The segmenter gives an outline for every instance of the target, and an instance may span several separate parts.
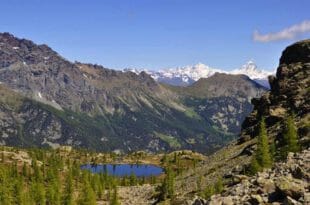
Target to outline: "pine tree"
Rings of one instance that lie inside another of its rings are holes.
[[[250,174],[254,174],[253,175],[258,172],[262,170],[262,169],[258,162],[257,161],[256,156],[253,156],[251,160],[250,168],[249,172],[250,170]]]
[[[22,169],[22,174],[26,179],[28,176],[28,170],[26,162],[24,162]]]
[[[137,183],[137,178],[135,174],[133,173],[132,172],[129,178],[130,187],[131,186],[135,186]]]
[[[35,203],[35,204],[44,205],[46,202],[46,198],[44,185],[40,182],[34,181],[33,183],[32,181],[31,188],[31,196],[33,199]]]
[[[84,205],[96,205],[96,195],[90,184],[89,179],[90,178],[89,175],[90,175],[86,170],[83,174],[82,189],[80,195],[81,197],[79,201],[79,204]]]
[[[270,145],[270,151],[271,157],[273,160],[276,156],[276,148],[275,141],[272,141]]]
[[[298,141],[298,136],[296,127],[292,116],[289,116],[287,119],[286,124],[286,128],[284,134],[284,145],[282,149],[282,157],[285,159],[288,153],[289,152],[297,152],[301,149],[300,148]]]
[[[117,188],[118,187],[114,186],[113,197],[112,195],[111,205],[120,205],[119,199],[118,196]]]
[[[164,200],[168,198],[173,198],[175,193],[174,184],[174,180],[175,175],[171,168],[169,167],[168,167],[166,172],[166,176],[162,184],[159,188],[160,193],[160,197],[163,201]]]
[[[251,164],[250,171],[251,169],[252,174],[257,173],[255,172],[260,171],[264,168],[270,168],[272,165],[272,157],[270,153],[270,149],[268,141],[267,132],[264,118],[260,121],[259,135],[257,139],[257,149],[255,155],[252,157],[256,159],[252,159]]]
[[[256,157],[258,162],[261,167],[266,168],[270,168],[272,165],[272,160],[271,155],[269,149],[270,151],[268,140],[266,127],[264,118],[261,122],[260,125],[260,130],[258,140],[257,149],[257,153]]]
[[[64,192],[63,203],[65,205],[73,205],[75,204],[73,196],[73,182],[71,174],[71,173],[70,171],[66,179],[66,183]]]
[[[39,166],[38,167],[37,162],[34,158],[34,160],[32,160],[32,167],[34,171],[33,178],[35,181],[39,182],[43,181],[43,178],[42,173]]]
[[[11,205],[12,203],[11,187],[11,183],[10,182],[8,170],[4,169],[6,168],[0,166],[0,204],[3,205]]]
[[[168,174],[168,194],[171,199],[174,195],[175,193],[174,185],[175,181],[175,175],[173,171],[171,169],[170,172]]]
[[[15,203],[15,204],[22,205],[26,204],[25,203],[24,193],[23,186],[24,186],[23,181],[24,181],[22,177],[19,177],[16,181],[14,186],[15,200],[14,199]]]

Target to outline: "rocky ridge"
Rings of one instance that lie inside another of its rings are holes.
[[[238,175],[234,176],[234,181],[240,182],[235,185],[226,189],[221,195],[213,195],[209,201],[203,203],[201,204],[214,205],[218,205],[261,204],[271,204],[275,205],[282,204],[290,204],[295,205],[310,204],[310,149],[309,149],[297,154],[289,153],[289,154],[286,162],[278,163],[275,164],[273,169],[263,171],[258,173],[252,177],[248,177],[244,175]]]
[[[261,98],[252,100],[254,107],[253,111],[245,120],[242,126],[242,131],[240,140],[240,143],[256,136],[257,135],[259,119],[263,117],[265,118],[269,136],[281,141],[284,126],[284,122],[288,114],[294,115],[294,119],[298,129],[299,135],[306,140],[309,135],[309,124],[310,100],[309,96],[310,90],[310,40],[304,40],[296,43],[286,48],[283,52],[280,60],[280,64],[277,70],[276,76],[270,76],[269,80],[270,82],[271,88],[270,92],[266,92]]]

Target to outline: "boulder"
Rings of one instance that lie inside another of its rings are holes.
[[[275,183],[276,185],[276,189],[284,194],[284,195],[289,196],[293,198],[298,200],[301,196],[302,198],[305,192],[305,189],[303,181],[282,176],[277,179]]]

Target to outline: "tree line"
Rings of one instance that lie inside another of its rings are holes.
[[[156,183],[156,177],[144,178],[138,178],[133,174],[121,178],[112,176],[107,173],[98,173],[94,174],[86,170],[80,170],[81,163],[76,159],[70,159],[70,157],[64,157],[56,150],[50,150],[36,149],[27,151],[31,158],[31,163],[27,162],[21,163],[13,160],[8,156],[4,154],[4,149],[1,153],[0,172],[0,204],[3,205],[86,205],[92,205],[101,200],[109,201],[111,205],[120,205],[117,186],[133,186],[145,183]]]

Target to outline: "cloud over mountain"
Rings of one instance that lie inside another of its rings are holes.
[[[310,32],[310,20],[306,20],[302,22],[283,29],[283,30],[276,32],[272,33],[262,34],[258,31],[254,31],[253,36],[253,41],[264,42],[278,41],[281,40],[292,39],[301,34]]]

